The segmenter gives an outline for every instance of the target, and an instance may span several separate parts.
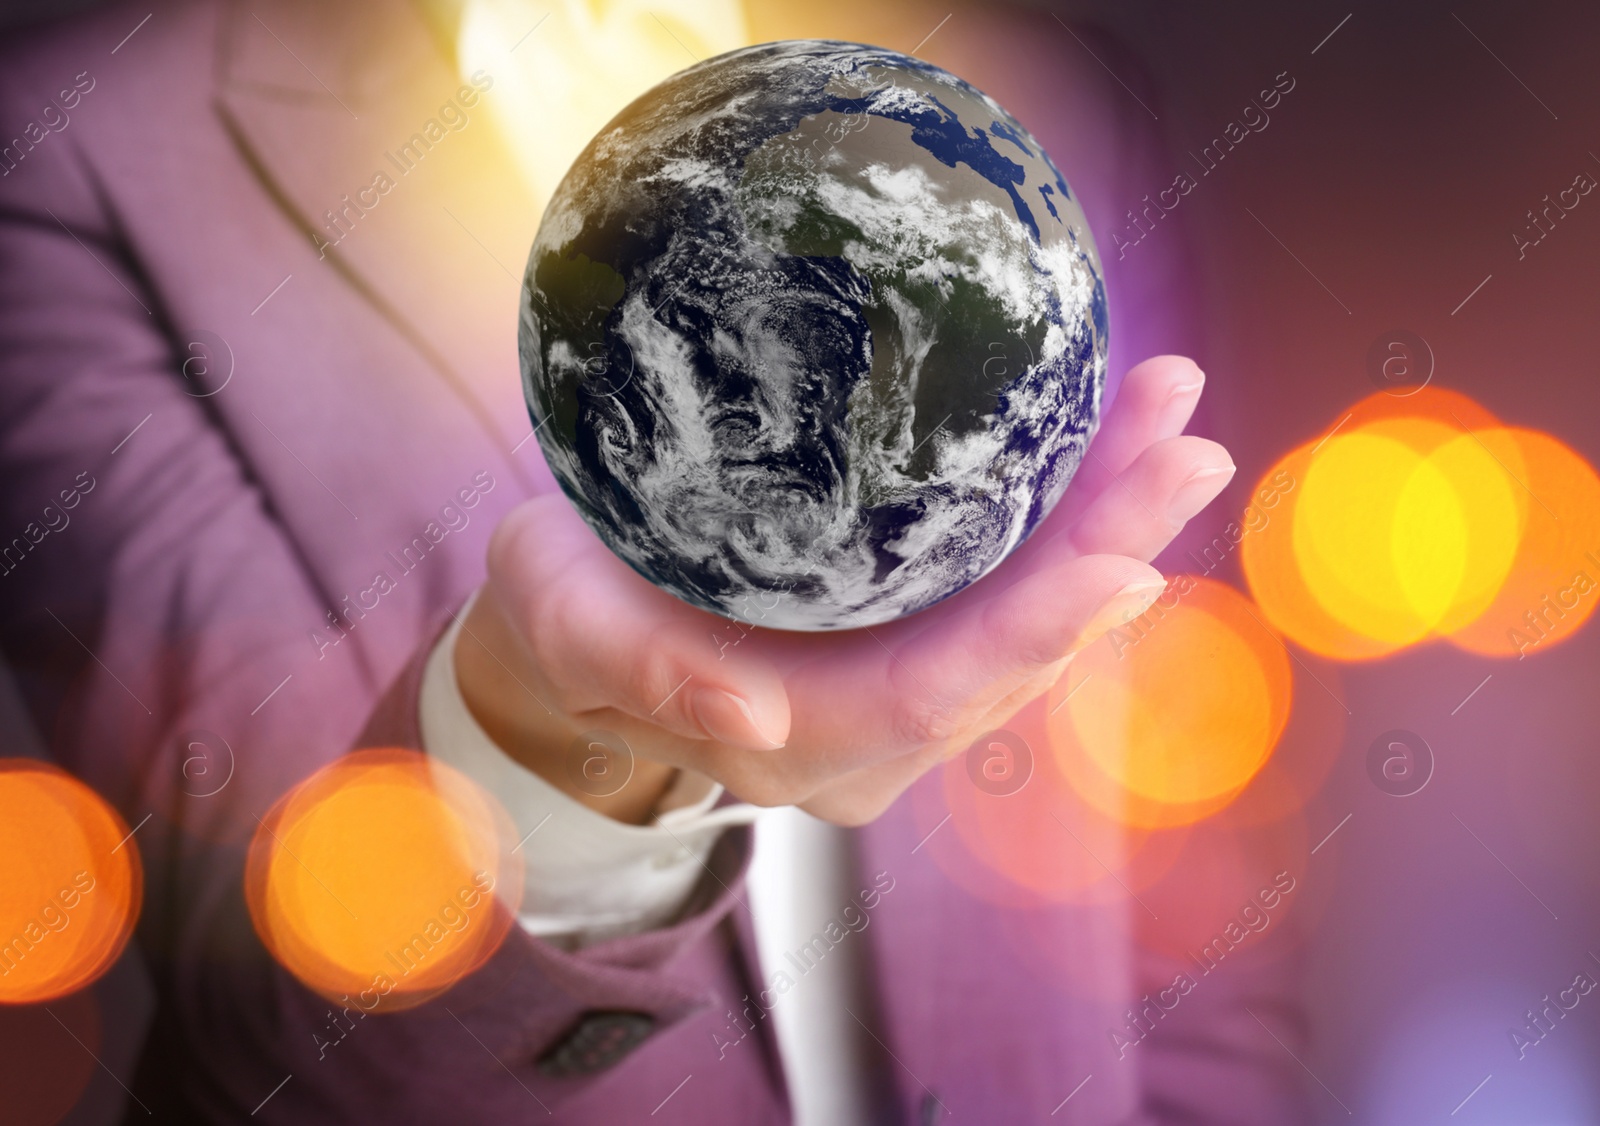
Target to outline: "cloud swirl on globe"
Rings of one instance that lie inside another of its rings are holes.
[[[562,489],[608,546],[639,573],[690,604],[730,617],[791,630],[830,630],[875,625],[928,607],[986,574],[1027,538],[1062,495],[1094,430],[1105,371],[1107,312],[1099,258],[1076,196],[1034,139],[993,100],[944,70],[889,50],[839,42],[799,41],[760,45],[712,58],[665,81],[622,110],[583,151],[549,203],[525,270],[519,339],[524,388],[540,445]]]

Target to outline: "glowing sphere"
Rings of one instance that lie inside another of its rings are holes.
[[[663,82],[616,115],[577,159],[545,212],[525,275],[519,345],[527,400],[540,445],[560,486],[604,543],[639,573],[694,606],[778,628],[821,630],[869,626],[918,611],[962,589],[1001,563],[1047,516],[1077,469],[1095,424],[1105,371],[1108,320],[1100,263],[1078,199],[1034,138],[989,97],[939,67],[883,49],[836,42],[770,43],[717,56]]]
[[[119,957],[137,920],[141,904],[142,874],[137,847],[121,817],[88,786],[55,767],[31,759],[0,760],[0,1003],[18,1004],[51,1000],[81,989],[103,975]]]
[[[403,1009],[437,994],[488,961],[507,933],[522,893],[522,873],[510,819],[494,800],[457,771],[414,751],[378,749],[354,752],[314,774],[274,806],[253,838],[247,865],[246,896],[257,934],[279,962],[311,989],[329,998],[347,997],[366,1011]]]

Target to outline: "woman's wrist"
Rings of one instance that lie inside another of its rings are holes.
[[[634,755],[629,780],[616,792],[597,796],[581,784],[583,763],[589,756],[586,748],[575,743],[582,729],[538,692],[543,683],[528,647],[502,610],[491,585],[482,586],[462,622],[453,654],[458,686],[469,712],[488,736],[509,757],[588,808],[625,823],[644,824],[650,820],[659,801],[676,776],[676,768]]]

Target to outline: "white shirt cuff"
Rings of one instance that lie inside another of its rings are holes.
[[[757,808],[743,804],[714,808],[724,789],[706,776],[682,770],[658,804],[655,818],[648,827],[626,824],[590,810],[508,756],[488,736],[469,711],[456,680],[454,650],[470,600],[430,653],[421,683],[419,717],[423,750],[474,780],[504,805],[516,827],[525,864],[525,888],[518,919],[524,930],[570,949],[613,937],[645,931],[674,922],[702,875],[712,848],[725,827],[754,822]]]

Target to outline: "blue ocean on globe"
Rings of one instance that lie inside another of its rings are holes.
[[[1095,429],[1106,367],[1107,311],[1100,261],[1077,197],[1036,140],[993,100],[942,68],[881,48],[827,40],[759,44],[705,61],[666,80],[626,107],[587,145],[549,202],[526,266],[518,334],[524,390],[541,448],[564,492],[611,550],[649,580],[694,606],[746,622],[796,631],[871,626],[922,610],[983,577],[1026,539],[1061,497]]]

